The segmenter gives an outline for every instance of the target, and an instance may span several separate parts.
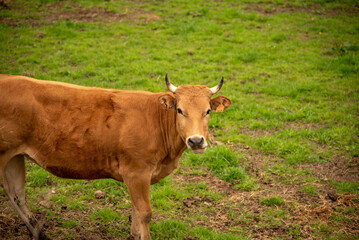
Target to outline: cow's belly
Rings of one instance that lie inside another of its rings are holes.
[[[76,179],[88,179],[86,180],[98,179],[111,178],[116,180],[123,181],[123,179],[121,175],[120,174],[113,171],[104,170],[91,168],[81,169],[60,165],[56,166],[53,165],[44,167],[44,169],[56,176],[59,177],[63,178]]]
[[[116,180],[123,181],[122,177],[119,172],[119,163],[118,159],[114,157],[104,156],[94,156],[86,158],[86,156],[78,156],[75,158],[67,158],[64,156],[52,156],[48,157],[42,156],[39,153],[35,155],[33,154],[26,154],[28,158],[49,172],[58,177],[64,178],[75,179],[96,179],[111,178]]]
[[[105,171],[100,171],[96,169],[75,169],[70,167],[64,166],[48,166],[44,168],[44,169],[58,177],[64,178],[77,179],[94,179],[109,178],[113,178],[113,174],[110,173]]]

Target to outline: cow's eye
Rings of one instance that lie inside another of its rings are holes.
[[[177,112],[182,115],[183,115],[183,112],[180,107],[179,109],[178,107]]]
[[[207,115],[210,114],[211,110],[209,108],[206,113]]]

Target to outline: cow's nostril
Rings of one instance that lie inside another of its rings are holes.
[[[204,142],[204,138],[202,137],[191,137],[193,138],[188,138],[188,145],[192,148],[199,148],[197,147],[201,148],[202,147]]]

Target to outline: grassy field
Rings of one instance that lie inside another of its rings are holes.
[[[223,114],[212,113],[210,122],[211,148],[202,156],[186,151],[176,172],[151,188],[151,198],[154,214],[150,228],[154,239],[359,239],[359,6],[355,0],[303,0],[183,1],[74,1],[36,0],[32,1],[6,0],[0,8],[0,73],[26,76],[97,87],[156,91],[166,91],[164,80],[165,72],[175,85],[198,84],[215,86],[223,75],[226,81],[220,93],[232,99],[233,105]],[[127,239],[130,233],[130,213],[131,205],[128,192],[124,184],[111,180],[82,181],[60,179],[51,175],[34,164],[28,163],[26,190],[30,207],[36,213],[47,210],[46,234],[53,239]],[[7,201],[4,191],[0,189],[0,235],[7,239],[29,239],[26,228]],[[95,190],[103,190],[104,198],[96,199]]]

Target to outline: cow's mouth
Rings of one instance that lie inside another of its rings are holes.
[[[206,147],[202,148],[190,149],[194,152],[192,153],[199,154],[204,153],[206,151]]]

